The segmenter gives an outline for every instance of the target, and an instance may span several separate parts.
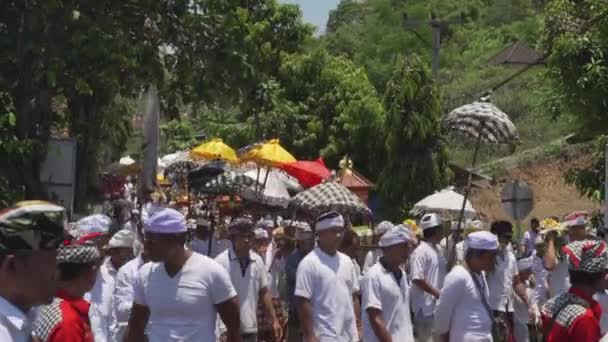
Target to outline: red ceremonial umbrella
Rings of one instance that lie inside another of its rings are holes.
[[[331,171],[327,169],[321,157],[319,159],[312,161],[298,161],[282,164],[280,167],[290,175],[294,177],[305,187],[311,187],[321,183],[325,180],[331,177]]]

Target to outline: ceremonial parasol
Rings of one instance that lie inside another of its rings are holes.
[[[260,165],[271,166],[280,166],[281,164],[294,162],[297,160],[290,153],[281,146],[278,139],[272,139],[265,143],[256,147],[253,147],[250,151],[245,154],[245,159],[253,161]]]
[[[261,170],[267,174],[263,176],[266,180],[265,184],[261,185],[259,192],[253,187],[248,187],[242,191],[241,196],[246,199],[254,202],[258,202],[270,206],[287,208],[291,197],[288,191],[286,180],[287,176],[275,170],[269,171],[271,172]],[[249,177],[255,182],[257,171],[255,170],[251,170],[245,173],[245,176]]]
[[[371,210],[351,191],[342,185],[332,181],[328,181],[310,188],[298,194],[291,199],[290,205],[299,208],[317,215],[327,211],[334,210],[344,214],[362,214],[367,216],[371,216]]]
[[[191,151],[191,156],[195,159],[203,159],[212,160],[219,159],[227,161],[233,163],[237,162],[238,160],[235,150],[230,147],[223,142],[222,139],[214,138],[209,141],[198,146]]]
[[[486,96],[478,101],[456,108],[443,119],[442,124],[445,129],[458,132],[463,133],[476,139],[476,144],[473,156],[472,165],[474,169],[476,162],[479,149],[482,140],[490,143],[499,144],[512,144],[518,142],[519,136],[516,127],[512,122],[507,115],[490,102],[490,97]],[[472,177],[472,173],[469,172],[468,180],[461,208],[461,213],[459,217],[458,229],[460,229],[464,214],[467,199],[470,192]]]
[[[414,205],[413,209],[410,210],[410,214],[420,216],[430,212],[439,214],[443,218],[453,220],[457,218],[461,210],[461,207],[464,200],[464,196],[456,192],[450,187],[434,193],[426,197]],[[466,200],[465,211],[464,210],[465,217],[470,218],[474,217],[475,213],[476,213],[470,201]]]
[[[291,163],[287,163],[279,166],[289,174],[294,177],[305,187],[311,187],[321,183],[331,177],[331,171],[326,167],[322,158],[312,161],[296,161]]]

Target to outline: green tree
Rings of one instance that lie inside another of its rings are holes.
[[[440,125],[441,111],[438,89],[430,77],[429,70],[419,58],[413,57],[399,62],[395,68],[394,75],[387,85],[384,100],[386,111],[386,119],[384,127],[387,159],[378,181],[379,191],[384,201],[391,204],[388,213],[391,218],[401,219],[402,210],[409,207],[424,196],[445,185],[446,179],[446,157],[445,148],[442,142]]]
[[[566,173],[566,179],[570,184],[574,184],[582,194],[596,201],[602,201],[604,197],[604,154],[608,124],[607,115],[608,105],[604,97],[608,91],[608,61],[604,53],[608,47],[608,20],[605,16],[608,12],[608,4],[601,1],[572,2],[572,1],[557,0],[547,4],[543,42],[550,53],[547,62],[548,69],[547,78],[551,83],[552,91],[549,95],[551,107],[557,115],[570,116],[575,119],[574,127],[581,138],[590,138],[598,136],[591,166],[586,168],[573,168]]]

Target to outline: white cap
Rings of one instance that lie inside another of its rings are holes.
[[[436,227],[441,225],[442,224],[442,220],[441,219],[438,215],[434,213],[429,213],[431,214],[425,214],[420,221],[420,226],[422,230],[426,230],[427,229]]]
[[[387,221],[381,221],[374,229],[374,234],[377,235],[382,235],[384,234],[394,227],[394,226],[391,222]]]
[[[315,230],[318,232],[326,230],[333,228],[344,228],[345,224],[344,219],[339,213],[335,212],[329,212],[320,216],[317,220],[315,226]]]
[[[211,225],[210,221],[207,220],[203,218],[200,218],[196,220],[196,226],[200,226],[207,227],[209,228]]]
[[[499,246],[497,236],[488,231],[480,231],[474,232],[468,235],[465,241],[465,250],[471,248],[471,249],[486,250],[497,250]]]
[[[275,225],[274,226],[274,221],[270,219],[260,219],[256,224],[256,228],[273,229]]]
[[[132,248],[134,241],[135,237],[132,231],[123,229],[115,233],[112,237],[108,243],[108,248]]]
[[[309,225],[305,222],[298,222],[296,225],[295,236],[295,240],[300,241],[305,240],[309,240],[314,238],[314,234],[312,230]]]
[[[380,238],[379,243],[379,247],[387,247],[398,244],[414,240],[413,239],[412,235],[408,227],[401,225],[397,225],[388,231]]]
[[[530,270],[532,266],[532,257],[527,257],[529,258],[525,258],[518,260],[517,264],[519,272]]]
[[[106,234],[109,232],[112,219],[106,215],[100,214],[94,214],[81,219],[74,224],[74,227],[76,231],[76,235],[81,236],[92,233],[101,233]]]
[[[269,238],[268,233],[265,229],[261,228],[256,228],[254,231],[254,238],[257,239],[267,239]]]

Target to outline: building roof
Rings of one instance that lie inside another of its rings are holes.
[[[535,64],[540,64],[544,62],[538,62],[542,57],[541,53],[531,48],[523,42],[519,41],[505,48],[498,53],[489,60],[488,63],[493,65],[508,64],[520,64],[524,65]]]
[[[347,188],[352,189],[359,189],[364,188],[368,189],[373,187],[375,184],[356,171],[350,168],[348,168],[340,172],[338,179],[338,182],[343,185]]]

